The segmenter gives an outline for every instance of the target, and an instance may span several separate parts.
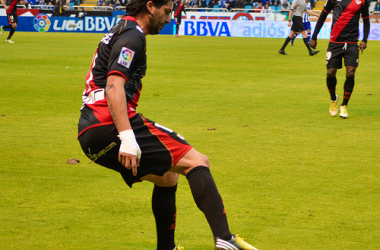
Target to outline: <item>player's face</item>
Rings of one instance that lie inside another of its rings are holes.
[[[149,34],[158,34],[161,30],[166,24],[170,23],[171,17],[171,13],[173,9],[172,7],[173,5],[173,1],[167,1],[169,2],[165,5],[161,6],[161,8],[154,8],[150,17],[150,21]]]

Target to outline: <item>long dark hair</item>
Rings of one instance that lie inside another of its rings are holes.
[[[166,4],[170,1],[174,1],[172,0],[129,0],[129,1],[126,5],[126,15],[135,17],[139,15],[140,14],[149,13],[146,7],[146,5],[148,1],[152,1],[156,8],[162,8],[160,7]]]

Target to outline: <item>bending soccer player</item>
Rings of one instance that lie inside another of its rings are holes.
[[[157,235],[157,250],[164,250],[180,249],[175,245],[174,234],[176,214],[175,195],[179,174],[186,176],[194,199],[196,204],[204,214],[214,235],[216,249],[237,249],[252,250],[256,249],[242,239],[231,234],[222,200],[209,169],[209,162],[207,157],[197,151],[180,136],[169,129],[144,117],[136,111],[142,86],[141,80],[144,76],[147,68],[146,53],[146,34],[158,34],[163,27],[169,22],[173,4],[173,0],[130,0],[126,6],[127,15],[121,19],[119,23],[106,34],[99,44],[86,78],[86,86],[83,96],[83,103],[78,128],[78,139],[85,154],[96,163],[119,172],[130,187],[136,182],[144,180],[154,183],[154,187],[152,199],[152,209],[156,221]]]
[[[355,78],[355,73],[359,60],[359,49],[363,54],[363,50],[367,48],[367,41],[370,29],[369,14],[369,4],[364,0],[346,0],[338,1],[328,0],[325,5],[321,15],[317,23],[310,43],[311,47],[315,49],[317,45],[317,36],[328,14],[332,11],[334,12],[330,39],[326,55],[327,75],[327,87],[331,98],[329,111],[332,116],[336,116],[338,112],[338,97],[336,94],[336,87],[337,83],[336,74],[337,70],[342,68],[342,60],[344,57],[344,61],[346,68],[346,79],[344,85],[344,94],[342,103],[339,109],[340,117],[344,118],[348,117],[347,105],[354,88]],[[358,45],[359,25],[360,15],[362,16],[364,24],[364,34],[360,45]]]

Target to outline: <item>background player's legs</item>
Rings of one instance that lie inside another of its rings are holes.
[[[291,45],[293,46],[295,38],[297,37],[299,33],[297,31],[293,37],[292,39],[291,37]]]
[[[310,43],[311,37],[311,31],[309,28],[307,31],[307,35],[308,43]]]
[[[344,94],[343,101],[341,106],[347,106],[348,102],[349,101],[354,88],[355,79],[355,75],[356,67],[352,66],[346,66],[346,78],[344,86]]]
[[[309,52],[309,55],[313,55],[318,53],[320,51],[312,51],[312,50],[309,44],[308,37],[305,30],[303,30],[302,32],[301,30],[301,35],[302,33],[304,43],[307,48]]]
[[[292,29],[289,35],[286,39],[283,45],[279,51],[280,54],[287,55],[285,52],[285,49],[288,44],[294,36],[295,34],[295,33]]]

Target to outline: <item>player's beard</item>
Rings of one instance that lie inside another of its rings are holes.
[[[164,26],[165,26],[165,22],[158,19],[156,14],[154,13],[149,16],[150,21],[149,30],[149,34],[153,35],[155,34],[159,34],[159,33]]]

